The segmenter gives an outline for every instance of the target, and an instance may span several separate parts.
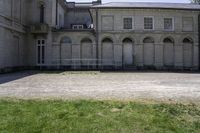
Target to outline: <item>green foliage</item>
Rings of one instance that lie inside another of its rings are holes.
[[[113,133],[152,133],[161,132],[166,133],[170,132],[185,133],[200,133],[200,110],[199,106],[195,105],[169,104],[149,104],[130,102],[97,101],[84,101],[80,100],[74,101],[50,100],[0,100],[0,132],[7,133],[41,133],[39,132],[47,133],[51,132],[56,133]]]

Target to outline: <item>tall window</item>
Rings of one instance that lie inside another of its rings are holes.
[[[124,29],[132,29],[133,28],[132,23],[133,25],[133,21],[132,18],[124,18],[123,22],[124,20]]]
[[[37,40],[37,64],[40,65],[44,64],[45,62],[45,40],[41,39]]]
[[[154,28],[153,25],[153,17],[145,17],[144,20],[144,29],[148,30],[152,30]]]
[[[40,23],[44,23],[44,5],[42,3],[40,6]]]
[[[167,30],[173,30],[173,19],[171,18],[164,18],[164,29]]]

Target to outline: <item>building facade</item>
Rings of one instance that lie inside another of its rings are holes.
[[[199,70],[199,24],[200,6],[191,4],[153,3],[112,3],[102,4],[99,0],[89,3],[81,3],[67,2],[64,0],[0,0],[0,71],[8,71],[14,68],[32,68],[36,67],[58,69],[105,69],[109,68],[114,69],[163,69],[176,70],[180,69],[195,70]]]

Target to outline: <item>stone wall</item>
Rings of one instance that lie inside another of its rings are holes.
[[[23,66],[27,66],[27,63],[25,57],[27,56],[26,49],[27,51],[26,33],[24,29],[25,29],[26,21],[26,13],[24,7],[27,1],[23,0],[1,0],[0,7],[0,70],[4,69],[6,71],[12,68],[18,68]]]

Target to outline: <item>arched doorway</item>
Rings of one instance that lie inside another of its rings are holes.
[[[61,64],[64,65],[68,65],[66,66],[71,65],[72,53],[72,43],[71,38],[70,38],[66,36],[62,38],[60,42],[61,44],[60,52],[62,53],[60,53],[61,59],[60,57],[61,61]]]
[[[164,52],[163,50],[164,53],[163,52],[164,59],[164,66],[169,67],[170,66],[174,66],[174,40],[173,39],[168,37],[169,38],[165,38],[163,41],[164,47],[163,45],[164,49]]]
[[[193,40],[190,38],[184,38],[183,41],[183,64],[184,68],[191,68],[193,63]]]
[[[124,66],[128,65],[132,65],[133,63],[133,41],[129,38],[125,38],[123,41],[123,65],[126,65]]]
[[[113,42],[110,38],[106,38],[102,40],[102,65],[106,66],[110,66],[113,65]]]
[[[93,51],[92,40],[88,38],[85,38],[81,40],[81,53],[82,65],[90,65],[91,59],[93,59]]]
[[[154,39],[151,37],[146,37],[145,39],[144,37],[143,43],[143,47],[144,51],[143,49],[144,57],[144,65],[147,66],[153,66],[154,64],[154,52],[155,54],[154,48],[155,50],[154,45]]]

